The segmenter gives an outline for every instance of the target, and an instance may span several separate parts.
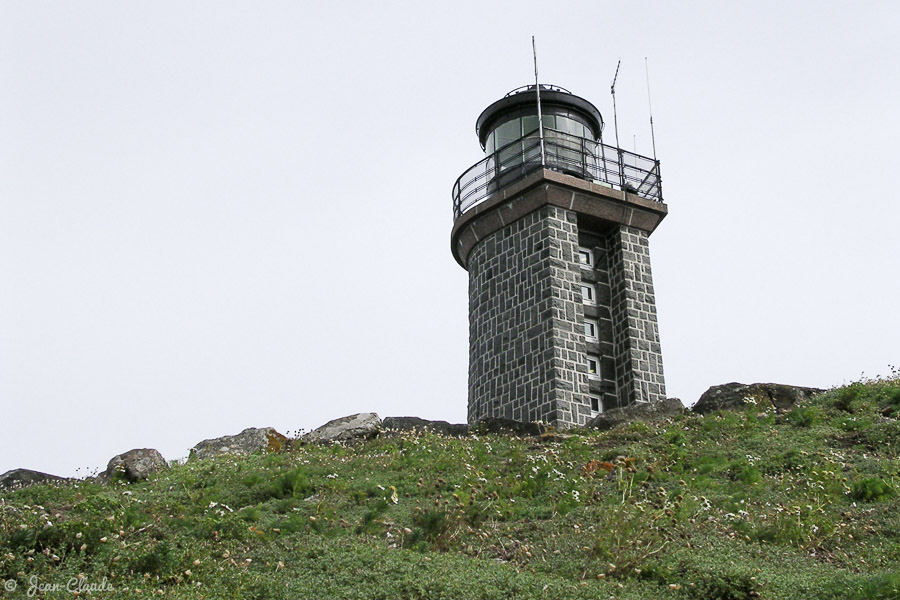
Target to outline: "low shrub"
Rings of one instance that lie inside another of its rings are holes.
[[[356,529],[356,534],[373,533],[378,529],[376,519],[386,512],[389,506],[386,500],[379,498],[376,502],[375,507],[365,512],[359,524]]]
[[[735,481],[739,481],[749,485],[760,482],[762,478],[760,471],[756,466],[752,465],[747,461],[742,459],[742,460],[733,461],[729,466],[728,471],[729,478]]]
[[[822,599],[847,600],[900,600],[900,573],[888,573],[886,574],[864,575],[862,574],[838,578],[828,584],[822,591]]]
[[[724,568],[720,571],[706,572],[700,580],[692,590],[691,597],[704,600],[748,600],[759,597],[756,591],[757,586],[751,573],[747,571],[739,571],[735,569]]]
[[[837,390],[834,405],[839,410],[850,413],[854,413],[858,410],[861,396],[865,393],[865,386],[859,382],[855,383]]]
[[[876,502],[887,499],[895,495],[895,491],[892,486],[887,483],[883,480],[878,478],[867,478],[854,482],[851,486],[850,496],[855,500],[863,502]]]
[[[447,512],[438,508],[433,509],[427,509],[416,514],[413,519],[417,528],[414,532],[413,540],[420,539],[425,539],[434,546],[439,549],[444,549],[446,538],[451,526],[451,517]]]
[[[147,551],[137,556],[131,563],[131,569],[140,574],[158,575],[162,577],[169,577],[179,572],[179,561],[175,551],[169,542],[164,540],[157,543]]]
[[[818,415],[816,410],[811,407],[797,407],[786,414],[786,419],[791,426],[800,427],[810,427],[816,423]]]

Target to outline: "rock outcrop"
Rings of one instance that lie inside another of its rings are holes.
[[[288,447],[288,439],[271,427],[244,429],[241,433],[234,435],[205,440],[198,443],[190,451],[190,458],[204,459],[222,455],[249,455],[257,452],[266,453],[280,453]]]
[[[5,490],[16,489],[30,485],[46,483],[60,483],[68,481],[68,479],[53,475],[28,469],[18,468],[6,472],[0,475],[0,490]]]
[[[358,413],[333,420],[302,436],[302,441],[306,443],[321,443],[348,442],[369,439],[377,436],[381,428],[381,420],[376,413]]]
[[[602,430],[608,430],[620,425],[637,421],[652,421],[676,416],[685,412],[685,408],[678,398],[670,398],[662,401],[649,403],[645,402],[608,410],[597,415],[588,423],[587,427]]]
[[[740,409],[753,405],[760,411],[773,408],[780,413],[791,409],[800,403],[825,390],[815,388],[801,387],[770,383],[756,383],[748,385],[739,383],[730,383],[722,385],[710,387],[693,407],[693,413],[704,414],[719,410]]]
[[[451,424],[445,421],[433,421],[415,417],[386,417],[382,422],[382,429],[386,430],[401,431],[417,430],[422,431],[429,431],[450,436],[462,437],[468,435],[469,429],[468,424]]]
[[[511,419],[496,417],[487,417],[479,421],[471,428],[472,432],[482,434],[508,434],[528,436],[540,436],[548,430],[544,424],[536,422],[521,422]]]
[[[161,454],[156,449],[134,449],[111,458],[105,471],[100,478],[107,481],[113,481],[118,474],[130,482],[134,482],[147,479],[154,473],[167,469],[168,464]]]

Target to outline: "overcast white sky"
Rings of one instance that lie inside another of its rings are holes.
[[[482,157],[473,126],[480,111],[510,90],[532,81],[531,36],[536,35],[542,78],[595,102],[613,129],[609,85],[618,59],[623,60],[617,91],[621,145],[651,155],[643,59],[649,58],[656,136],[669,215],[650,239],[668,394],[691,405],[711,384],[764,381],[826,387],[885,372],[900,361],[898,153],[900,134],[900,6],[895,2],[583,2],[31,2],[0,2],[0,472],[20,466],[64,475],[85,474],[132,447],[154,447],[173,460],[204,438],[236,433],[247,426],[270,426],[292,433],[359,410],[464,422],[467,390],[467,276],[450,255],[451,186],[459,174]]]

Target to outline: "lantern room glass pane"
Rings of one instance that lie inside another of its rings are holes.
[[[584,129],[582,124],[567,116],[568,117],[557,117],[557,129],[578,137],[584,137]]]
[[[538,129],[539,125],[539,121],[536,115],[529,115],[522,117],[522,134],[526,135]]]
[[[502,170],[521,162],[521,144],[515,144],[508,146],[499,151],[498,155],[499,167]]]
[[[499,148],[516,140],[521,137],[521,127],[520,120],[517,118],[506,122],[501,125],[495,130],[496,136],[496,147]]]

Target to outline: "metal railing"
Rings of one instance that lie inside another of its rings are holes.
[[[555,130],[544,128],[545,168],[635,194],[649,200],[662,202],[661,183],[659,161],[591,140]],[[454,220],[502,189],[522,179],[542,167],[539,136],[536,130],[502,147],[465,171],[457,180],[453,188],[453,216]]]

